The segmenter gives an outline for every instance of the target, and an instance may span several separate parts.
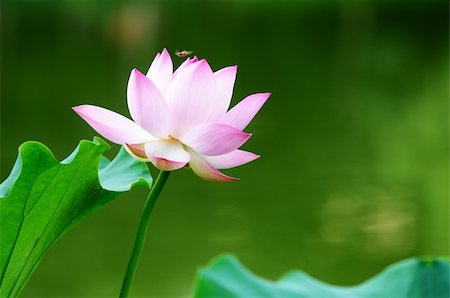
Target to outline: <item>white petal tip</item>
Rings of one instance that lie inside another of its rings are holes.
[[[127,152],[134,158],[139,161],[144,162],[148,162],[150,161],[143,150],[136,146],[128,144],[124,144],[126,145],[123,145]]]
[[[183,167],[188,163],[184,162],[178,162],[169,160],[164,158],[156,157],[152,156],[151,158],[150,156],[150,160],[155,167],[161,170],[166,171],[173,171],[179,169]]]
[[[144,150],[144,149],[141,148],[137,146],[129,144],[124,144],[125,148],[130,150],[133,154],[141,158],[147,158],[147,156]]]
[[[212,179],[207,181],[214,182],[220,182],[218,183],[227,182],[233,182],[240,181],[240,178],[233,177],[225,175],[223,176],[219,179]]]

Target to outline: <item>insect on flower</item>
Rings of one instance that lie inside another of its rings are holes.
[[[252,135],[243,131],[271,95],[267,92],[251,94],[229,109],[238,66],[228,66],[216,71],[212,70],[207,61],[196,57],[188,58],[174,71],[173,62],[168,52],[165,48],[161,53],[157,54],[146,75],[133,68],[131,72],[127,88],[128,106],[132,120],[109,110],[94,105],[81,105],[73,108],[75,112],[104,137],[113,142],[124,146],[133,157],[141,161],[150,162],[159,169],[165,171],[172,171],[188,165],[201,178],[211,181],[234,181],[238,179],[226,175],[218,170],[233,168],[257,159],[259,155],[239,149]]]
[[[194,52],[190,51],[183,50],[181,51],[177,51],[176,50],[175,55],[181,58],[189,56]]]

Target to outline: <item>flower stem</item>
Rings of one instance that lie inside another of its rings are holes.
[[[158,176],[150,191],[149,195],[146,201],[142,214],[138,228],[134,245],[128,264],[127,269],[122,285],[120,296],[122,298],[128,297],[128,296],[138,264],[145,242],[147,232],[151,214],[154,206],[163,187],[168,178],[170,172],[166,171],[160,171]]]

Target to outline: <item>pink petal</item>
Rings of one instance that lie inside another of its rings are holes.
[[[220,106],[215,101],[215,83],[213,79],[213,72],[205,60],[200,61],[186,66],[180,73],[175,76],[167,89],[165,96],[168,103],[172,118],[171,127],[171,135],[177,138],[194,126],[202,123],[209,122],[217,118],[221,115]]]
[[[165,171],[170,171],[175,170],[181,168],[187,164],[190,160],[190,153],[185,150],[180,142],[171,138],[170,140],[159,140],[151,142],[145,144],[145,151],[150,161],[159,169]]]
[[[227,112],[223,119],[218,122],[229,125],[238,129],[243,130],[247,126],[269,97],[272,93],[256,93],[248,96]]]
[[[214,156],[228,153],[238,148],[246,142],[251,135],[243,132],[230,126],[221,124],[202,124],[195,127],[182,136],[180,139],[183,143],[202,155]]]
[[[171,80],[173,72],[173,64],[170,55],[165,47],[160,55],[159,52],[154,59],[147,73],[147,77],[154,82],[157,87],[161,90],[165,89]]]
[[[237,71],[237,66],[231,66],[229,67],[225,67],[214,73],[215,90],[210,99],[212,101],[217,105],[217,109],[220,113],[221,118],[227,111],[230,105],[234,87]]]
[[[238,178],[234,178],[226,175],[222,173],[215,168],[202,157],[196,153],[191,150],[189,150],[191,154],[191,159],[189,163],[190,166],[194,172],[196,174],[200,177],[208,181],[219,182],[227,182],[239,180]]]
[[[150,161],[147,156],[144,149],[144,144],[139,144],[135,145],[129,144],[125,144],[124,147],[129,154],[134,158],[139,161],[144,162],[148,162]]]
[[[81,117],[96,131],[101,135],[112,142],[122,145],[127,143],[134,144],[144,143],[156,139],[136,123],[121,115],[103,108],[91,105],[81,105],[71,108]]]
[[[240,150],[236,150],[229,153],[223,155],[213,156],[203,156],[214,168],[221,169],[227,169],[236,167],[250,162],[260,157],[261,156],[246,151]]]
[[[194,58],[187,58],[175,71],[173,75],[174,77],[182,71],[188,66],[190,65],[198,62],[198,60],[197,56],[192,57]]]
[[[130,76],[127,89],[128,107],[131,115],[135,122],[155,136],[162,138],[167,138],[169,135],[169,116],[168,107],[163,97],[157,87],[153,83],[153,82],[137,70],[133,69]]]

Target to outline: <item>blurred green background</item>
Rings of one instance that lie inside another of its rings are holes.
[[[129,73],[134,66],[145,73],[157,51],[166,46],[172,54],[177,49],[187,49],[208,60],[214,69],[236,64],[240,66],[232,103],[254,92],[271,91],[273,95],[246,131],[255,133],[244,148],[263,155],[255,162],[226,172],[242,179],[235,184],[214,184],[203,181],[186,169],[173,173],[152,217],[151,229],[132,292],[134,296],[184,297],[189,295],[197,268],[222,252],[234,252],[252,271],[272,280],[297,267],[326,282],[343,285],[358,283],[377,273],[392,262],[415,255],[448,255],[449,246],[448,45],[448,6],[447,2],[381,1],[204,1],[129,2],[113,1],[9,1],[1,2],[1,181],[7,177],[15,159],[18,146],[26,140],[38,140],[50,147],[59,160],[70,153],[81,139],[92,139],[96,133],[69,108],[76,105],[89,102],[127,115],[126,88]],[[128,259],[146,192],[140,188],[122,197],[75,229],[50,249],[22,295],[28,297],[117,296]],[[108,156],[113,156],[120,149],[113,144]],[[174,56],[176,66],[183,61]]]

